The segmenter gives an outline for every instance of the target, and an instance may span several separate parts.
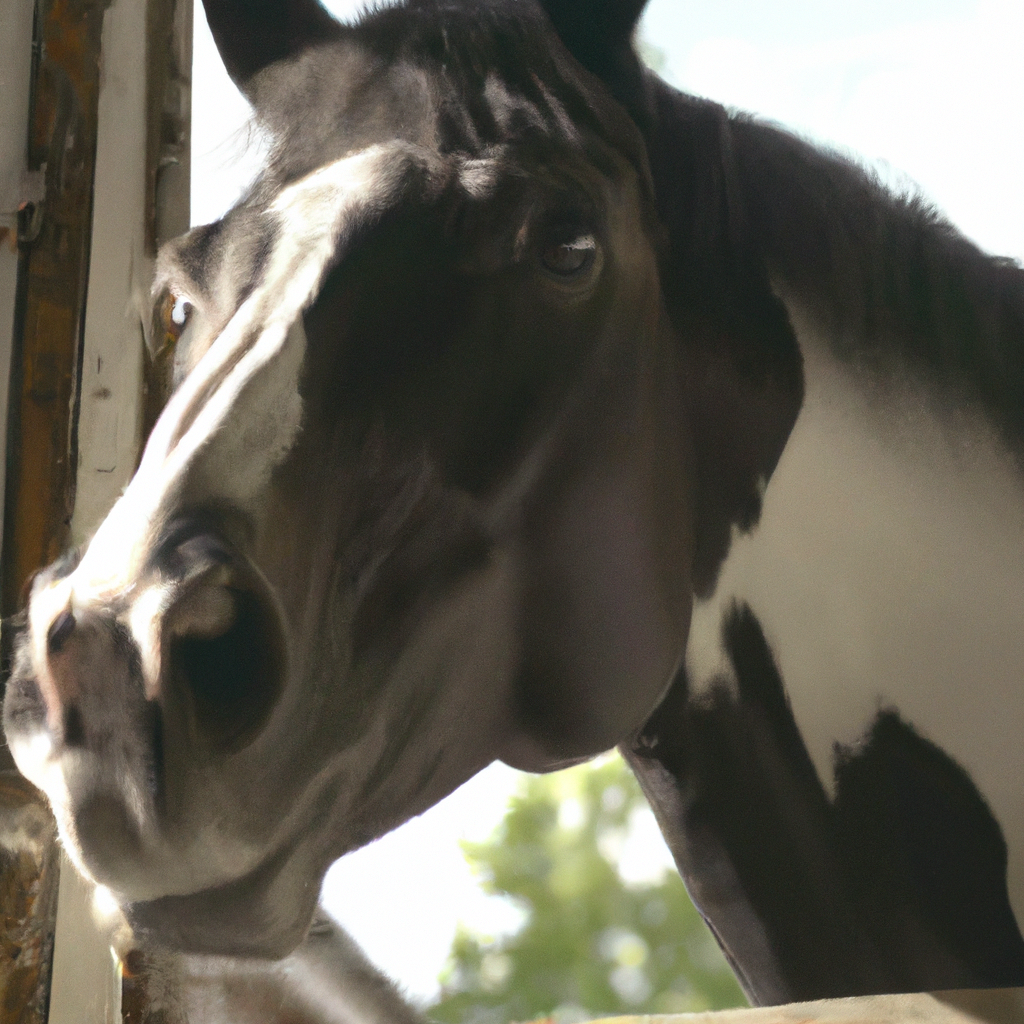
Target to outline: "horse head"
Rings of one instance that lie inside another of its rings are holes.
[[[605,0],[584,17],[569,3],[413,0],[342,27],[311,0],[207,0],[208,17],[227,67],[275,144],[266,169],[231,213],[164,247],[154,288],[156,343],[173,345],[173,388],[128,488],[86,546],[35,577],[5,702],[5,731],[20,769],[49,795],[67,851],[84,874],[111,889],[139,933],[183,950],[284,955],[303,936],[329,863],[426,809],[493,760],[542,771],[585,759],[637,733],[667,688],[684,652],[693,595],[711,587],[733,529],[756,522],[760,496],[801,405],[801,360],[786,314],[761,269],[736,243],[737,208],[717,171],[706,182],[693,164],[684,131],[676,155],[650,157],[659,84],[640,69],[629,40],[642,3]],[[724,131],[719,108],[695,105],[702,132]]]

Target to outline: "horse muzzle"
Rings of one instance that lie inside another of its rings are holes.
[[[6,738],[19,769],[49,797],[67,850],[82,871],[124,900],[146,900],[198,892],[228,883],[254,868],[256,845],[212,827],[223,818],[216,780],[225,760],[247,747],[260,733],[282,690],[286,665],[281,615],[265,581],[249,560],[219,534],[185,521],[165,533],[146,569],[132,582],[117,589],[99,588],[81,573],[84,563],[65,576],[56,568],[41,573],[33,585],[23,629],[17,639],[4,710]]]

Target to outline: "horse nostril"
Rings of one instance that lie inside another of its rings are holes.
[[[65,609],[52,622],[47,633],[47,649],[49,654],[54,655],[60,652],[76,627],[76,619],[70,610]]]
[[[186,615],[183,621],[195,631],[173,636],[170,651],[171,675],[182,684],[191,698],[198,726],[204,735],[225,751],[237,750],[248,742],[264,723],[280,694],[284,668],[283,654],[284,646],[274,611],[255,595],[244,590],[231,589],[225,593],[231,612],[230,618],[219,615],[209,622],[201,622]],[[204,601],[190,605],[189,612],[200,606],[220,607],[218,602]],[[209,628],[215,620],[217,629]]]

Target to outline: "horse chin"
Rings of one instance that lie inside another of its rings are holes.
[[[139,947],[167,949],[174,952],[265,959],[280,959],[292,952],[305,936],[315,911],[319,895],[319,885],[309,882],[318,875],[306,862],[301,849],[292,848],[278,852],[253,871],[233,881],[188,895],[170,895],[151,900],[122,903],[121,908]]]

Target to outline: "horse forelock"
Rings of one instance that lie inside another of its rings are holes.
[[[273,140],[266,174],[254,185],[253,198],[264,204],[285,184],[309,174],[315,167],[390,136],[466,159],[480,158],[500,146],[544,143],[563,151],[576,151],[588,160],[607,163],[603,149],[612,148],[633,165],[649,198],[653,196],[645,145],[630,115],[613,98],[605,84],[580,65],[564,45],[539,3],[502,0],[481,5],[457,0],[414,0],[368,12],[356,25],[346,26],[342,35],[307,48],[263,71],[255,103],[255,117]]]

